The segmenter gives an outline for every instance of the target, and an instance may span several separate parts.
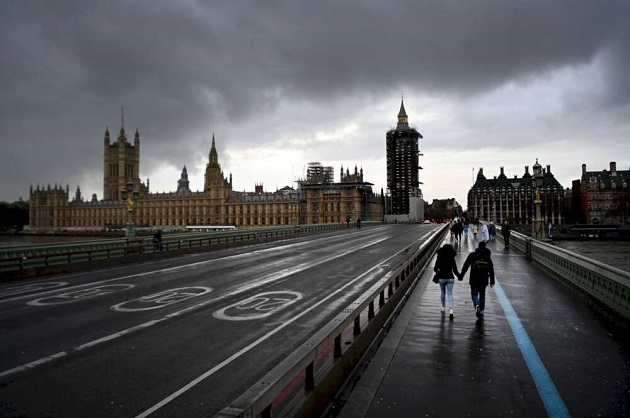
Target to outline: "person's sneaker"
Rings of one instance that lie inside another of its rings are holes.
[[[452,320],[454,319],[454,316],[453,309],[450,309],[449,315],[449,319]]]
[[[445,313],[445,308],[443,305],[441,308],[441,313]]]
[[[476,306],[476,317],[479,318],[480,318],[481,313],[480,308],[479,306]]]

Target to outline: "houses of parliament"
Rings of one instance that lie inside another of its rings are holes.
[[[92,230],[122,229],[127,224],[128,210],[121,193],[131,185],[138,199],[133,202],[133,215],[136,228],[159,229],[182,229],[188,226],[233,225],[239,228],[248,228],[283,225],[345,222],[349,219],[380,221],[384,216],[383,192],[379,195],[372,191],[372,183],[364,181],[362,169],[340,169],[340,182],[334,182],[333,168],[319,163],[309,163],[306,178],[299,180],[297,190],[288,186],[274,192],[264,192],[262,184],[256,184],[254,192],[237,192],[232,189],[232,174],[227,179],[221,168],[213,134],[205,176],[203,191],[190,191],[187,169],[184,165],[175,191],[167,193],[151,193],[148,178],[146,184],[140,180],[140,136],[137,130],[131,143],[122,125],[117,137],[113,142],[108,128],[104,134],[103,199],[98,201],[96,194],[89,200],[85,200],[78,186],[72,199],[68,186],[31,186],[29,217],[31,231],[41,232],[79,229]]]

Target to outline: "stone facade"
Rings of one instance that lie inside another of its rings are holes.
[[[500,170],[500,175],[488,180],[483,173],[483,168],[479,169],[475,183],[468,193],[468,218],[472,220],[485,220],[500,224],[505,220],[514,224],[531,224],[535,214],[534,200],[541,199],[541,215],[545,222],[556,224],[562,223],[564,216],[564,189],[551,173],[551,169],[548,164],[545,171],[536,159],[533,169],[533,175],[529,173],[529,166],[525,166],[525,172],[520,178],[516,176],[509,178],[505,175],[503,166]]]
[[[298,182],[299,186],[297,190],[288,187],[272,192],[264,192],[262,184],[257,184],[254,192],[236,192],[232,190],[232,174],[227,179],[220,166],[214,135],[205,172],[204,191],[192,192],[189,187],[187,169],[184,165],[175,193],[149,193],[149,180],[145,185],[139,179],[139,135],[136,131],[133,145],[128,142],[122,127],[117,141],[110,145],[109,130],[105,134],[104,171],[104,200],[98,200],[94,194],[90,202],[84,200],[78,187],[73,200],[69,200],[69,189],[59,186],[30,188],[30,228],[36,231],[47,231],[81,229],[103,230],[125,228],[128,212],[119,194],[129,180],[140,194],[133,211],[135,228],[158,229],[183,229],[187,226],[204,225],[233,225],[240,228],[248,228],[281,225],[316,223],[344,222],[347,218],[367,220],[383,220],[383,209],[382,198],[371,191],[372,184],[363,181],[363,171],[356,168],[353,174],[342,169],[339,183],[331,182],[331,176],[310,176]]]
[[[589,224],[625,224],[630,221],[630,170],[617,170],[616,162],[610,162],[609,170],[587,171],[586,164],[582,164],[582,172],[579,187],[582,220]]]

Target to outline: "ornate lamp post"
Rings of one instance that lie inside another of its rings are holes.
[[[535,217],[532,223],[532,237],[537,238],[542,238],[543,234],[541,214],[541,205],[542,201],[540,195],[540,189],[535,182],[534,195],[534,201],[533,201],[535,208]]]
[[[135,203],[139,197],[139,193],[136,191],[134,191],[134,186],[132,181],[129,181],[126,185],[125,189],[121,191],[121,198],[126,204],[127,215],[126,236],[128,238],[135,236],[134,221],[134,217]]]

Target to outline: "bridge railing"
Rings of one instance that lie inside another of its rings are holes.
[[[308,340],[216,416],[221,418],[319,416],[323,413],[375,339],[383,338],[383,331],[391,323],[421,277],[420,273],[433,255],[448,230],[448,224],[429,234],[407,248],[400,263],[353,302]]]
[[[22,277],[28,270],[34,275],[38,274],[36,270],[49,267],[116,258],[139,254],[178,250],[227,244],[235,244],[259,241],[271,238],[277,238],[346,228],[345,225],[328,223],[324,224],[294,225],[262,228],[242,229],[214,232],[191,232],[163,235],[161,249],[154,244],[151,237],[136,237],[129,240],[122,238],[105,239],[67,243],[57,243],[5,248],[0,248],[0,273],[4,277],[12,277],[11,272],[15,273],[15,277]],[[364,222],[365,227],[379,222]]]
[[[557,276],[565,280],[598,300],[630,320],[630,273],[585,257],[518,233],[512,233],[510,240],[510,246],[515,248],[524,253],[528,259]]]

